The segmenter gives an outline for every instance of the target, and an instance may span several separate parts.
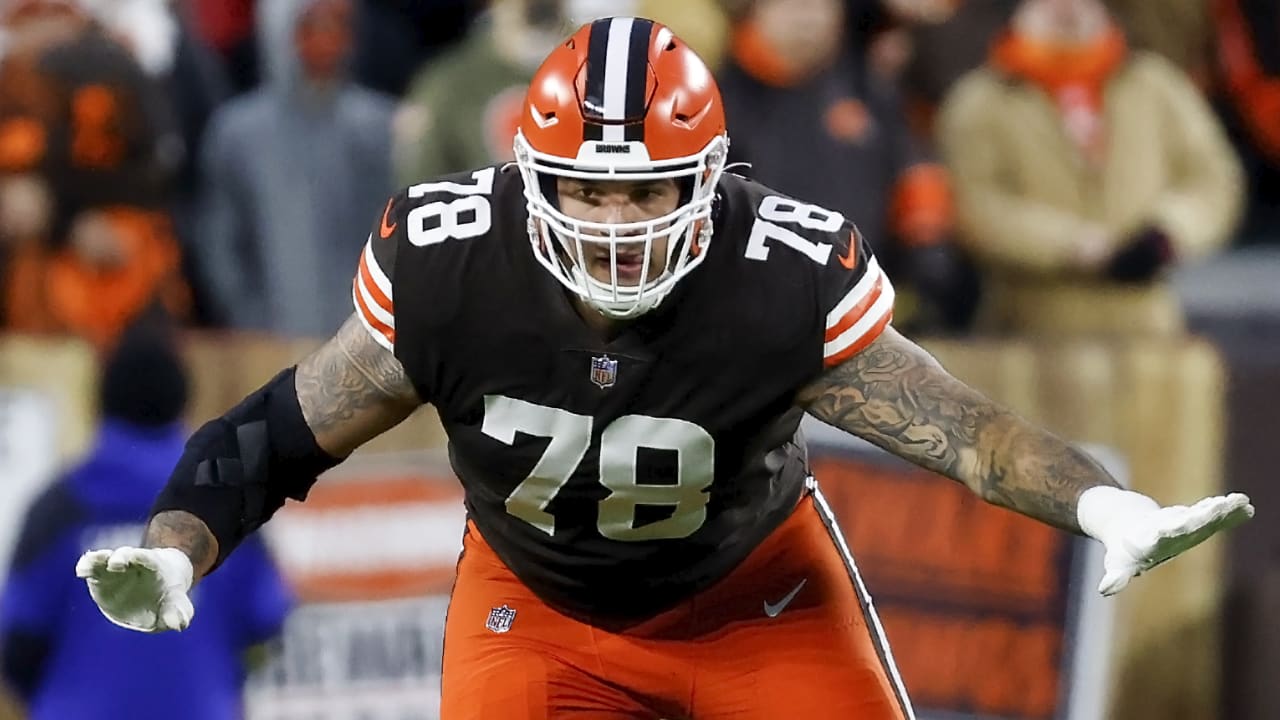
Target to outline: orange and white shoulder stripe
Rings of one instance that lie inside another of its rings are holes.
[[[824,361],[826,366],[834,366],[855,355],[875,340],[889,323],[892,317],[894,300],[894,291],[890,281],[880,267],[876,258],[871,257],[863,276],[828,314],[825,327]]]
[[[380,267],[373,253],[371,236],[361,255],[358,272],[353,283],[353,299],[358,317],[377,342],[390,350],[394,350],[395,328],[392,283]]]

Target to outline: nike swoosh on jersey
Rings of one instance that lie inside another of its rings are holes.
[[[390,199],[387,204],[382,217],[379,231],[381,239],[389,239],[398,226],[398,223],[389,222],[394,199]]]
[[[850,231],[850,240],[848,252],[844,255],[838,257],[839,262],[847,269],[851,270],[855,269],[857,262],[856,256],[858,244],[856,233]]]
[[[764,601],[764,611],[767,616],[771,618],[778,616],[784,610],[807,583],[807,578],[805,578],[794,588],[778,602],[774,604]]]

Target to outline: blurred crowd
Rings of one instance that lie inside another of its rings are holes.
[[[186,326],[305,336],[328,335],[349,312],[348,284],[370,224],[394,188],[510,157],[523,86],[543,56],[578,23],[608,14],[641,14],[669,24],[714,67],[725,97],[736,171],[852,217],[871,240],[900,290],[896,324],[926,334],[1178,334],[1185,320],[1168,278],[1171,268],[1239,243],[1280,242],[1280,9],[1263,0],[581,0],[0,0],[0,330],[75,334],[105,350],[138,315],[161,311]]]

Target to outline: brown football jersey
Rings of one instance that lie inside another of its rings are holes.
[[[606,340],[586,326],[565,289],[533,257],[520,175],[496,165],[414,186],[389,201],[363,252],[352,293],[358,315],[375,338],[395,353],[422,397],[435,406],[448,435],[450,463],[464,486],[468,515],[499,556],[539,596],[570,615],[623,621],[644,618],[668,608],[724,577],[793,510],[809,472],[794,398],[801,386],[873,341],[891,319],[893,290],[854,225],[836,213],[783,196],[751,180],[726,173],[718,188],[706,258],[661,304]]]

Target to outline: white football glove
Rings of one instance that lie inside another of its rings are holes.
[[[1076,517],[1082,530],[1105,545],[1104,573],[1097,591],[1104,595],[1113,595],[1124,589],[1131,579],[1197,545],[1218,532],[1237,526],[1253,516],[1254,509],[1246,495],[1239,493],[1204,498],[1192,506],[1179,505],[1162,507],[1152,499],[1142,494],[1113,487],[1101,486],[1088,489],[1080,496]]]
[[[193,566],[187,555],[176,548],[148,548],[122,547],[117,549],[91,550],[81,556],[76,566],[76,575],[86,580],[90,594],[106,618],[116,625],[136,631],[152,633],[168,630],[184,630],[192,620],[194,609],[188,594],[193,584]]]

